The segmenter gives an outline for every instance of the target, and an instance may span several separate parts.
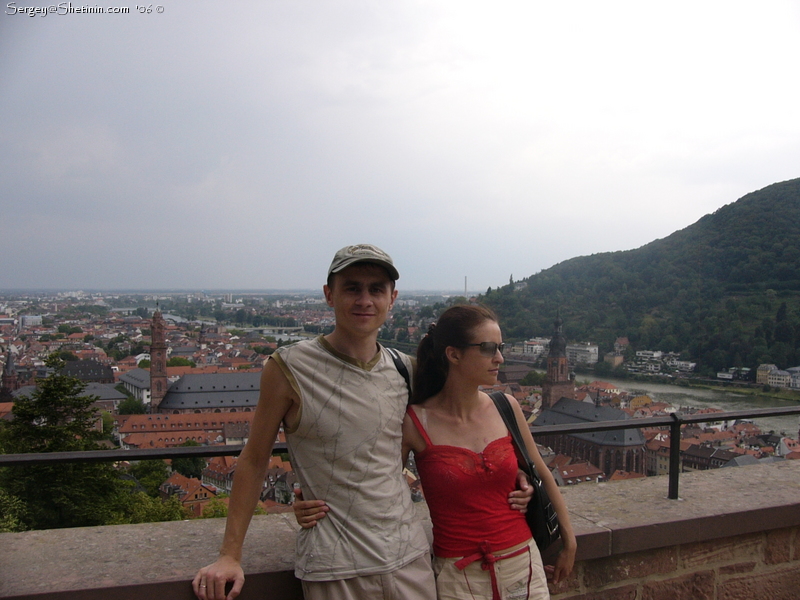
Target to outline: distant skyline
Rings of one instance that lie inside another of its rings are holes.
[[[0,297],[17,294],[32,294],[36,293],[49,294],[62,294],[67,295],[82,292],[88,295],[160,295],[188,295],[202,293],[211,296],[226,295],[231,294],[245,296],[270,295],[316,295],[323,298],[322,284],[319,288],[277,289],[240,289],[230,288],[208,289],[148,289],[144,288],[136,289],[106,289],[84,288],[14,288],[0,289]],[[428,295],[446,295],[463,294],[465,289],[442,290],[422,289],[418,290],[408,289],[403,290],[403,299],[409,295],[421,296]],[[485,292],[485,290],[478,290],[468,289],[469,294],[476,294]]]
[[[800,52],[800,3],[727,1],[650,3],[628,1],[590,2],[407,0],[396,2],[277,0],[222,5],[201,0],[190,4],[165,3],[142,15],[131,5],[129,14],[25,14],[25,8],[48,6],[29,2],[5,3],[0,16],[0,289],[113,290],[318,290],[334,251],[348,243],[375,243],[391,254],[400,270],[400,291],[451,290],[483,291],[527,277],[575,256],[636,248],[681,229],[750,192],[800,175],[800,87],[795,64]]]

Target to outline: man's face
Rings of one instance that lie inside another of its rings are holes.
[[[357,263],[333,275],[332,286],[324,285],[324,291],[327,303],[334,308],[336,319],[336,328],[358,334],[371,334],[379,330],[385,321],[397,296],[397,292],[391,279],[385,269],[377,265],[366,263]]]

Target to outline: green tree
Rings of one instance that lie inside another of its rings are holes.
[[[144,460],[136,462],[129,468],[129,472],[144,489],[151,498],[159,498],[159,488],[163,482],[167,480],[169,476],[169,468],[163,460],[154,459],[152,460]]]
[[[782,302],[776,314],[776,323],[784,322],[787,318],[787,302]]]
[[[600,361],[595,364],[594,368],[594,372],[596,376],[601,377],[607,377],[611,375],[613,368],[611,364],[604,361]]]
[[[194,367],[197,365],[192,361],[183,357],[173,357],[168,360],[167,365],[169,367],[176,367],[185,366]]]
[[[228,511],[228,507],[224,500],[225,498],[229,498],[227,494],[221,493],[207,503],[204,508],[202,514],[202,518],[222,518],[227,516]],[[260,515],[267,514],[265,510],[261,505],[257,505],[254,511],[254,515]]]
[[[227,516],[228,509],[227,505],[223,502],[222,497],[218,496],[208,502],[203,509],[202,514],[202,518],[221,518]]]
[[[66,324],[62,324],[57,327],[58,332],[63,334],[68,335],[75,333],[83,333],[82,329],[79,327],[74,327]]]
[[[622,363],[614,368],[612,372],[612,376],[617,379],[623,379],[623,380],[628,378],[629,373]]]
[[[101,437],[96,428],[97,412],[93,405],[98,397],[84,395],[85,384],[76,378],[60,374],[65,362],[57,356],[51,355],[46,361],[46,365],[54,370],[49,376],[37,381],[37,387],[30,395],[19,398],[13,408],[13,419],[5,425],[11,435],[9,443],[25,452],[44,452],[97,449],[95,441]]]
[[[117,408],[118,414],[122,415],[139,414],[145,414],[147,410],[145,405],[142,401],[132,397],[128,397],[127,399],[120,402]]]
[[[447,299],[447,305],[450,306],[468,304],[467,298],[463,296],[454,296]]]
[[[119,477],[110,463],[71,462],[53,465],[13,466],[0,470],[0,487],[11,497],[24,504],[25,509],[20,517],[22,525],[29,529],[43,529],[95,525],[99,525],[114,520],[119,497]],[[86,386],[77,379],[60,374],[64,362],[52,355],[45,364],[54,370],[50,376],[38,381],[38,387],[28,396],[18,398],[14,405],[12,420],[3,424],[1,445],[4,452],[12,453],[98,450],[97,442],[103,435],[97,428],[98,415],[92,404],[98,398],[82,394]]]
[[[795,336],[795,332],[790,322],[784,319],[777,322],[774,331],[774,335],[773,337],[776,342],[789,343],[793,342]]]
[[[106,524],[124,524],[184,520],[190,517],[189,511],[182,506],[178,497],[174,495],[165,500],[150,496],[146,493],[129,489],[127,493],[122,495],[122,500],[120,504],[120,511],[115,515],[116,521],[113,520]],[[122,482],[130,487],[135,484],[131,482]]]
[[[142,360],[138,362],[137,367],[140,368],[145,369],[149,369],[151,365],[151,360],[147,359],[142,359]]]
[[[104,437],[110,438],[111,434],[113,430],[113,421],[114,423],[113,415],[109,412],[104,409],[101,413],[103,432]]]
[[[25,505],[20,499],[8,494],[4,489],[0,488],[0,533],[25,531],[25,527],[23,523],[24,519]]]
[[[534,370],[532,370],[524,376],[520,382],[521,385],[532,386],[541,386],[545,382],[546,378],[546,373]]]
[[[172,460],[172,469],[187,477],[201,479],[202,473],[206,466],[206,462],[204,458],[200,457],[181,457]],[[200,446],[200,444],[194,440],[187,440],[180,445],[182,447],[189,447]]]
[[[432,305],[426,305],[421,308],[418,315],[421,318],[434,318],[434,310]]]

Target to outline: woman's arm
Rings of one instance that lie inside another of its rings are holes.
[[[324,518],[330,509],[324,500],[303,500],[301,488],[295,491],[295,500],[292,505],[293,510],[297,521],[300,526],[307,529],[316,526],[317,522]]]
[[[558,516],[563,547],[557,558],[553,573],[553,583],[558,583],[568,576],[573,569],[577,547],[577,543],[568,512],[566,504],[552,474],[545,464],[534,441],[527,423],[518,402],[511,396],[507,395],[515,414],[516,419],[529,455],[533,461],[540,477]]]

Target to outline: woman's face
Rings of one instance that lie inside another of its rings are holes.
[[[463,376],[474,377],[478,385],[492,385],[496,383],[500,365],[504,362],[500,347],[502,343],[502,336],[499,325],[495,321],[487,320],[473,330],[469,338],[471,345],[461,349],[457,352],[458,370]]]

